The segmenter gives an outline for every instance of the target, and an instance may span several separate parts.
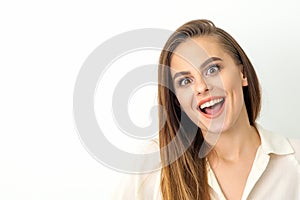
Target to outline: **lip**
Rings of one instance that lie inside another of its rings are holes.
[[[197,109],[201,114],[207,118],[211,119],[214,118],[218,117],[223,112],[225,105],[226,98],[223,96],[213,96],[215,97],[211,97],[201,100],[197,105]],[[218,112],[213,114],[214,115],[207,114],[201,111],[199,107],[201,106],[199,105],[201,105],[212,100],[217,99],[219,99],[222,98],[224,99],[224,101],[221,108]]]

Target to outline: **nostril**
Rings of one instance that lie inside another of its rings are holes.
[[[209,91],[209,89],[206,84],[201,85],[203,86],[197,86],[197,88],[195,88],[195,93],[197,94],[201,94],[205,93]]]

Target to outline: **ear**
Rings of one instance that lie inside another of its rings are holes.
[[[248,86],[248,84],[247,77],[243,77],[242,80],[242,86]]]
[[[248,86],[248,83],[247,78],[245,74],[244,66],[241,66],[242,71],[241,69],[242,86]]]

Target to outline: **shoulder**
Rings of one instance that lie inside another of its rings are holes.
[[[261,140],[261,145],[264,152],[264,153],[269,154],[271,153],[277,155],[292,155],[300,164],[300,139],[293,139],[285,137],[284,134],[280,134],[275,132],[264,129],[261,125],[257,124],[256,124]]]
[[[295,152],[294,151],[294,150],[288,139],[282,134],[275,133],[275,132],[264,129],[261,125],[257,124],[257,129],[260,136],[261,142],[261,147],[263,151],[265,154],[284,155],[289,155]]]
[[[290,144],[291,144],[292,148],[293,148],[295,157],[299,164],[300,162],[300,139],[288,139]]]
[[[159,144],[158,139],[153,139],[147,142],[146,142],[145,146],[142,151],[145,156],[145,159],[143,164],[142,165],[143,171],[147,173],[140,174],[139,176],[137,191],[139,199],[143,199],[146,197],[150,199],[159,199],[160,193],[159,194],[160,188],[160,173],[161,169],[160,154]],[[151,166],[151,168],[147,167]],[[147,166],[146,168],[144,167]]]
[[[138,171],[134,174],[124,174],[118,188],[116,188],[116,194],[113,199],[119,200],[124,199],[157,199],[157,196],[159,196],[160,172],[160,158],[158,157],[159,153],[159,149],[158,140],[153,140],[144,142],[139,149],[139,154],[142,155],[143,159],[135,163]]]

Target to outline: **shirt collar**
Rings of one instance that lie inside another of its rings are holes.
[[[252,168],[254,167],[254,173],[251,178],[252,182],[248,183],[245,187],[244,191],[243,198],[248,196],[251,191],[251,189],[256,182],[264,171],[268,163],[270,158],[269,154],[285,155],[295,153],[291,145],[286,138],[281,135],[276,134],[266,130],[258,124],[256,124],[257,129],[261,139],[261,144],[259,148],[254,162]],[[215,175],[209,164],[208,159],[207,161],[208,183],[212,190],[211,194],[212,198],[213,199],[227,200],[226,199],[223,193]]]
[[[294,151],[291,145],[286,138],[281,135],[276,134],[264,129],[263,127],[258,124],[256,124],[257,129],[261,139],[261,148],[264,154],[270,154],[285,155],[294,153]]]

